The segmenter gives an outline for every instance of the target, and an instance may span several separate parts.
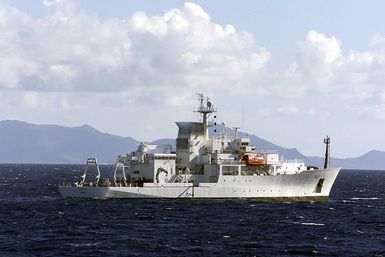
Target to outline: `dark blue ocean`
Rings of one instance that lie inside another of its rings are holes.
[[[59,180],[66,179],[71,182],[75,176],[80,176],[82,166],[70,165],[34,165],[2,164],[0,170],[0,256],[385,256],[385,171],[373,171],[343,170],[337,179],[328,202],[314,203],[287,202],[283,203],[262,203],[251,200],[228,200],[224,201],[192,200],[115,200],[65,199],[60,196],[56,187]],[[102,166],[102,174],[112,173],[112,166]]]

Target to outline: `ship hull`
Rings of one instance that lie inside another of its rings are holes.
[[[289,200],[300,201],[324,201],[328,199],[330,191],[341,168],[332,168],[330,169],[304,171],[298,174],[288,175],[264,176],[221,176],[217,183],[201,183],[197,184],[189,183],[164,183],[160,184],[152,183],[146,183],[141,187],[115,187],[64,186],[62,185],[57,188],[64,197],[91,198],[175,198],[221,199],[242,198],[250,198],[262,201],[285,201]]]

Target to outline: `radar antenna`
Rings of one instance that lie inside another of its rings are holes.
[[[206,99],[206,103],[205,100],[204,102],[205,98],[204,94],[200,93],[198,94],[197,94],[200,104],[198,108],[195,112],[197,112],[201,114],[203,118],[202,122],[204,131],[204,135],[207,140],[208,138],[208,121],[207,123],[208,118],[211,114],[212,113],[216,112],[216,108],[214,108],[214,106],[210,101],[208,97]]]

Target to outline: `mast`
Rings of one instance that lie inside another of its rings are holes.
[[[235,131],[235,139],[237,139],[238,131],[240,128],[241,127],[233,127],[233,128]]]
[[[324,169],[327,169],[329,167],[330,159],[330,139],[327,135],[326,138],[325,137],[324,142],[326,146],[325,154]]]
[[[204,135],[205,139],[208,139],[208,117],[212,114],[210,113],[216,112],[216,110],[211,102],[210,102],[208,97],[206,98],[206,102],[204,94],[200,93],[201,94],[196,94],[198,95],[198,99],[200,103],[200,104],[196,112],[200,113],[202,116],[202,122],[204,131]]]

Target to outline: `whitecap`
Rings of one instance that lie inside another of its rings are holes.
[[[382,198],[374,197],[353,197],[348,199],[352,200],[379,200]]]
[[[306,222],[302,222],[304,223],[300,223],[301,225],[314,226],[324,226],[324,224],[320,223]]]
[[[347,200],[342,200],[343,203],[354,203],[357,201]]]

